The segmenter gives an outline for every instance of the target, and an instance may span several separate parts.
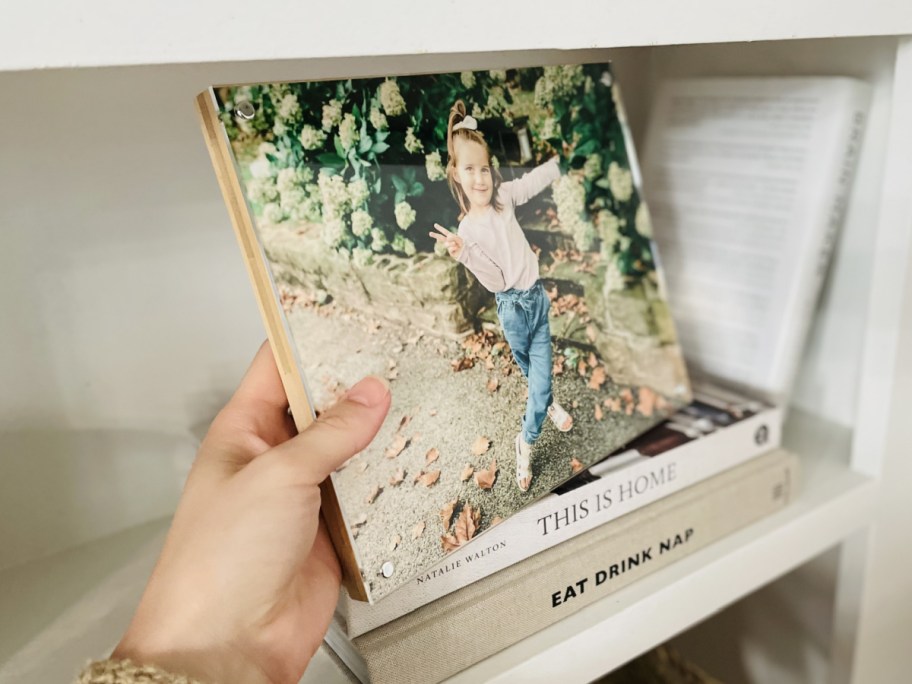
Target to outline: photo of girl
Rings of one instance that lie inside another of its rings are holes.
[[[532,479],[531,450],[540,433],[546,415],[562,433],[570,431],[573,418],[552,397],[552,344],[548,315],[550,303],[539,277],[538,260],[516,219],[515,208],[544,190],[561,175],[556,156],[519,179],[504,183],[498,170],[492,167],[490,149],[477,128],[477,120],[465,114],[465,105],[460,99],[452,108],[448,121],[447,145],[448,157],[446,170],[449,187],[460,208],[458,235],[437,224],[430,236],[445,245],[450,256],[466,266],[486,289],[495,294],[498,318],[514,359],[528,382],[528,398],[521,428],[515,439],[516,481],[522,491],[528,491]]]
[[[451,554],[457,559],[483,550],[486,531],[662,421],[690,399],[689,382],[668,305],[617,84],[609,64],[574,64],[400,76],[228,86],[211,91],[252,229],[267,276],[269,300],[301,378],[308,411],[321,413],[366,373],[380,376],[391,385],[391,409],[375,440],[331,475],[332,501],[370,599],[379,600]]]

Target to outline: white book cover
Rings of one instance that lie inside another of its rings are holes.
[[[842,77],[740,78],[685,79],[665,82],[658,89],[651,116],[642,163],[655,239],[661,250],[671,307],[690,370],[695,374],[743,387],[779,404],[788,396],[848,199],[870,99],[870,87],[864,82]]]
[[[765,453],[781,444],[781,409],[748,399],[711,385],[695,389],[693,402],[664,423],[576,477],[550,495],[494,527],[483,541],[456,551],[389,596],[372,605],[351,599],[342,591],[338,611],[349,637],[359,636],[435,600],[549,548]]]

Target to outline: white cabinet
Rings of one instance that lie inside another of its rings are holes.
[[[34,675],[72,671],[87,655],[100,655],[119,634],[154,554],[155,535],[175,498],[200,431],[233,388],[264,334],[193,110],[193,96],[211,83],[309,78],[615,59],[635,135],[641,138],[657,80],[680,75],[852,75],[874,84],[873,106],[851,203],[799,377],[785,443],[804,458],[804,492],[790,508],[647,578],[455,677],[453,681],[587,681],[672,637],[809,561],[820,582],[822,624],[809,614],[821,606],[791,591],[810,577],[806,569],[775,585],[798,614],[794,639],[827,637],[825,666],[808,677],[858,682],[902,680],[902,650],[912,629],[906,531],[912,512],[906,490],[912,470],[912,282],[912,9],[900,1],[869,4],[776,0],[743,7],[720,1],[536,5],[502,1],[479,12],[447,3],[419,8],[398,0],[339,12],[339,5],[198,2],[168,13],[149,1],[125,5],[98,0],[61,7],[42,1],[18,6],[0,26],[0,216],[5,244],[0,256],[0,294],[5,334],[0,337],[0,443],[7,477],[0,484],[0,659],[0,676]],[[67,446],[97,439],[108,446],[75,452]],[[110,547],[110,563],[87,561]]]

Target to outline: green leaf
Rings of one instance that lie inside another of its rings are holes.
[[[383,130],[377,132],[374,137],[378,143],[386,140],[389,135],[389,130]]]
[[[416,197],[423,195],[425,188],[421,183],[417,182],[410,187],[408,194]]]
[[[345,164],[345,160],[342,156],[332,153],[325,153],[318,156],[317,158],[320,163],[326,166],[333,167],[343,167]]]
[[[356,104],[353,107],[352,112],[356,119],[362,119],[361,111],[360,107]]]
[[[609,189],[610,185],[607,177],[603,177],[593,182],[598,187],[604,189]]]
[[[380,154],[384,152],[390,148],[389,144],[382,142],[377,142],[372,146],[371,151],[375,154]]]
[[[344,158],[346,154],[341,142],[340,135],[336,134],[333,139],[334,146],[336,153],[339,157]]]
[[[360,139],[358,146],[358,152],[362,154],[366,153],[372,149],[373,142],[369,136],[363,135]]]
[[[382,184],[381,177],[378,175],[373,185],[373,192],[378,195],[381,191]]]
[[[405,181],[400,177],[394,174],[391,179],[393,184],[397,191],[397,198],[399,193],[405,193],[407,188]]]

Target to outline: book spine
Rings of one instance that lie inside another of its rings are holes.
[[[785,506],[791,497],[798,464],[795,456],[778,450],[765,459],[761,468],[749,468],[742,477],[715,478],[714,486],[697,487],[691,496],[676,497],[674,505],[659,504],[635,516],[629,525],[603,527],[559,546],[352,641],[373,684],[427,684],[441,681],[608,595]]]
[[[611,457],[589,471],[599,475],[598,479],[560,495],[553,494],[533,504],[496,526],[466,547],[449,554],[444,560],[374,605],[352,600],[343,594],[339,606],[339,614],[349,637],[356,637],[516,563],[747,461],[778,446],[781,438],[781,410],[770,408],[756,415],[650,458],[640,457],[625,461],[624,455]],[[616,469],[607,470],[616,457],[623,464]]]

